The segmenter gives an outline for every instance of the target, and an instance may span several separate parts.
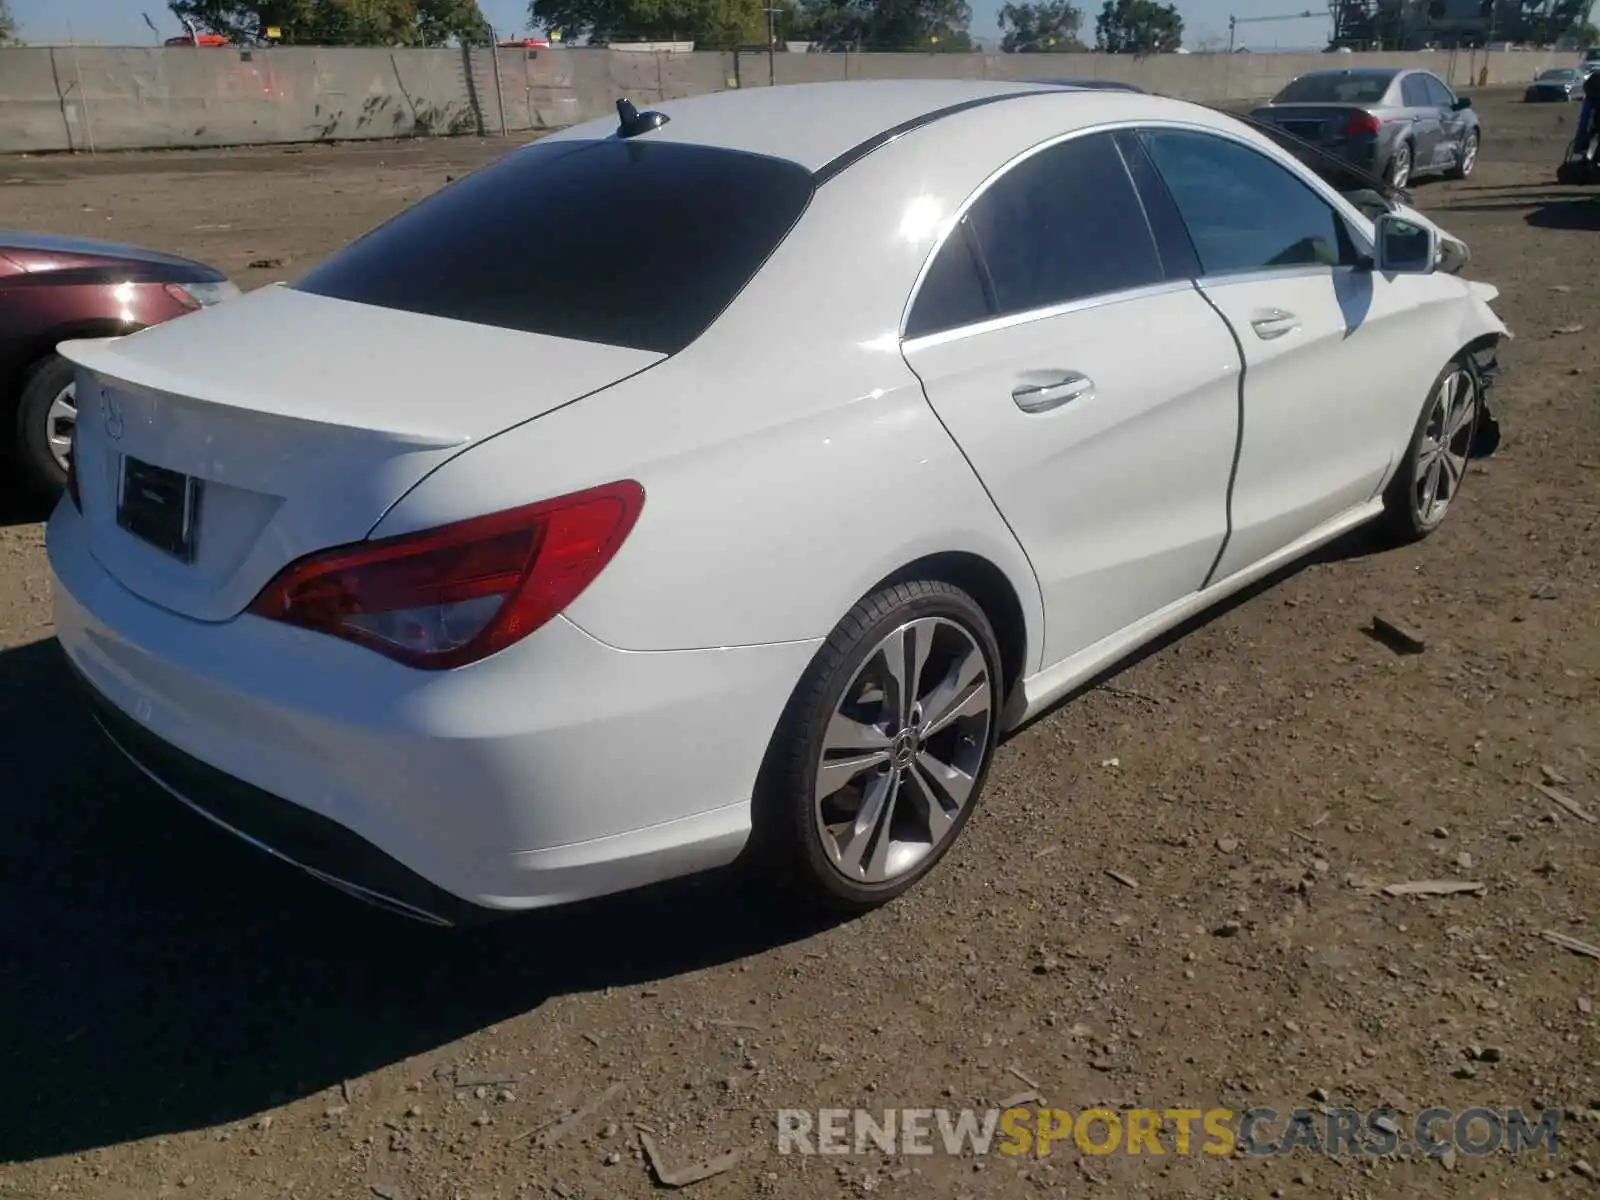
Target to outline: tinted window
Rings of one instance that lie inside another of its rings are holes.
[[[1156,129],[1141,135],[1185,222],[1206,274],[1218,274],[1310,264],[1335,265],[1353,262],[1353,253],[1341,220],[1332,208],[1291,172],[1255,150],[1213,135]]]
[[[1433,102],[1428,93],[1423,77],[1419,75],[1409,75],[1403,78],[1401,86],[1402,94],[1402,103],[1408,107],[1429,107]]]
[[[1429,99],[1429,103],[1441,107],[1447,107],[1454,103],[1454,95],[1444,83],[1436,77],[1431,75],[1422,76]]]
[[[1165,276],[1170,279],[1188,279],[1202,274],[1201,266],[1182,218],[1170,194],[1136,134],[1129,129],[1116,133],[1118,144],[1154,235]]]
[[[1341,193],[1375,190],[1382,194],[1392,189],[1379,178],[1357,167],[1338,155],[1295,136],[1280,127],[1235,114],[1236,119],[1240,119],[1294,157],[1323,181]]]
[[[972,239],[966,218],[949,234],[923,280],[906,327],[906,337],[917,337],[981,321],[993,315],[978,264],[972,252]]]
[[[811,174],[798,164],[739,152],[671,143],[608,140],[539,143],[515,152],[435,194],[337,253],[294,285],[302,291],[371,305],[574,339],[672,353],[696,338],[743,288],[803,212],[813,192]]]
[[[1347,72],[1342,71],[1307,75],[1293,81],[1274,97],[1273,103],[1343,103],[1374,104],[1382,101],[1393,79],[1393,72]]]
[[[1120,154],[1109,134],[1071,139],[1028,157],[994,182],[968,212],[1000,313],[1014,313],[1160,281],[1163,273],[1152,235]]]

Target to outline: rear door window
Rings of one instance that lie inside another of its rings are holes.
[[[953,229],[930,268],[907,321],[907,336],[917,336],[971,322],[977,301],[985,301],[985,317],[1015,314],[1163,281],[1165,275],[1150,226],[1112,134],[1095,134],[1067,140],[1027,156],[993,181],[969,208],[962,226]]]
[[[340,251],[293,285],[302,291],[358,303],[572,339],[673,354],[697,338],[741,291],[802,215],[813,194],[812,174],[796,162],[742,152],[667,142],[607,141],[544,141],[523,148],[441,190]]]
[[[1435,103],[1430,96],[1423,75],[1412,74],[1404,77],[1402,81],[1402,102],[1407,107],[1429,107]]]
[[[967,217],[950,232],[924,277],[906,325],[905,337],[913,338],[983,321],[994,315],[992,296],[983,274],[983,268],[975,254],[974,238]]]
[[[1430,74],[1422,77],[1429,99],[1429,103],[1442,108],[1450,107],[1454,102],[1454,95],[1446,85],[1436,77]]]

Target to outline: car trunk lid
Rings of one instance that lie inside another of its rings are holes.
[[[1257,119],[1273,124],[1291,134],[1309,142],[1325,144],[1344,140],[1348,133],[1351,120],[1356,114],[1368,112],[1363,106],[1319,103],[1273,105],[1254,110],[1251,115]]]
[[[269,287],[186,318],[124,338],[66,342],[60,351],[79,366],[76,470],[94,554],[119,583],[156,605],[201,620],[225,621],[239,614],[282,566],[307,553],[364,538],[385,512],[425,475],[470,445],[661,362],[664,354],[471,324]]]

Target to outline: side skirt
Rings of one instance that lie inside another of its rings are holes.
[[[1277,552],[1171,604],[1062,661],[1023,680],[1002,714],[1002,729],[1010,730],[1034,717],[1068,693],[1150,641],[1229,596],[1347,532],[1376,518],[1384,511],[1381,496],[1345,511]]]

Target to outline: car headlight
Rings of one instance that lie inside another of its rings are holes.
[[[241,294],[240,290],[232,281],[169,283],[165,289],[179,303],[192,310],[212,306],[237,297]]]

